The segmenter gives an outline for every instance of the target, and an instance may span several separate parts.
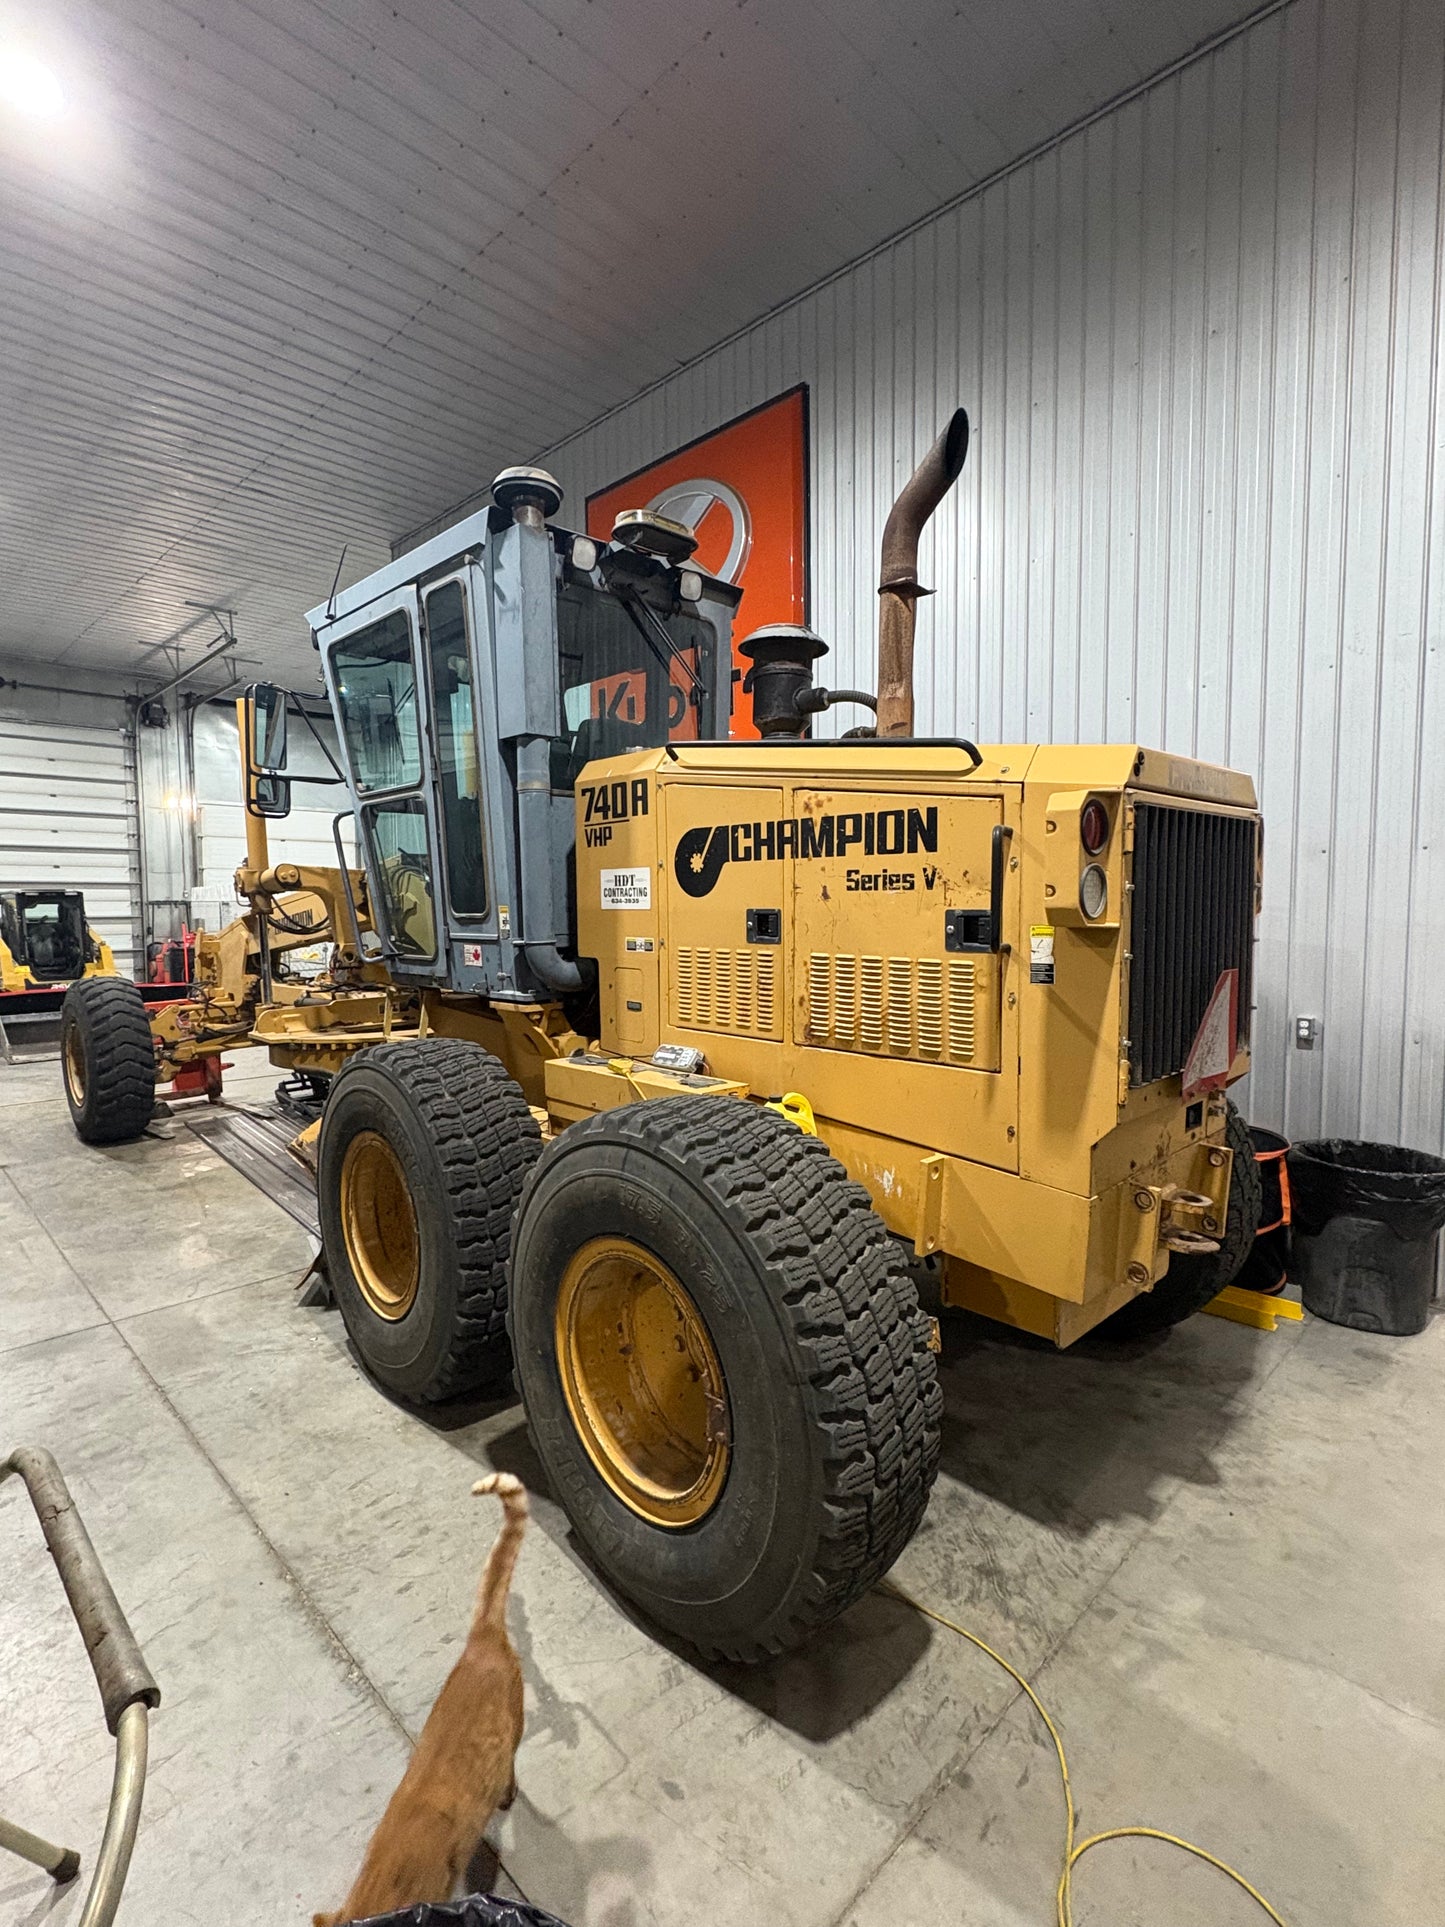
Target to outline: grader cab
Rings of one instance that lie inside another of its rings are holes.
[[[384,1386],[417,1402],[446,1399],[513,1372],[552,1488],[603,1573],[654,1619],[711,1653],[754,1658],[796,1642],[847,1606],[894,1561],[921,1518],[939,1455],[940,1397],[920,1273],[941,1298],[1066,1344],[1096,1327],[1123,1335],[1161,1328],[1202,1307],[1239,1269],[1259,1217],[1256,1171],[1225,1088],[1245,1071],[1260,824],[1247,777],[1138,746],[985,745],[913,736],[911,687],[918,532],[964,462],[968,428],[960,410],[899,500],[885,533],[877,729],[833,741],[809,733],[820,711],[873,697],[815,684],[824,642],[804,628],[758,630],[742,644],[760,740],[730,739],[736,590],[696,568],[690,531],[639,512],[603,544],[556,526],[561,490],[539,470],[499,476],[492,506],[310,612],[357,835],[358,865],[311,871],[270,859],[266,822],[289,809],[285,698],[261,687],[243,705],[248,835],[242,923],[201,943],[193,1002],[125,1025],[149,1072],[249,1041],[310,1082],[320,1111],[296,1147],[313,1162],[328,1275],[358,1354]],[[115,1012],[94,1023],[83,984],[70,1010],[78,1057],[114,1048]],[[134,1135],[144,1125],[138,1088],[130,1105],[76,1112],[83,1135]],[[291,979],[286,951],[324,936],[334,948],[325,978]]]

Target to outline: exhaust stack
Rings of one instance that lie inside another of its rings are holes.
[[[959,408],[898,497],[885,524],[881,548],[878,666],[878,736],[911,737],[914,727],[913,657],[917,598],[930,593],[917,579],[917,550],[922,530],[962,470],[968,449],[969,425],[966,412]]]

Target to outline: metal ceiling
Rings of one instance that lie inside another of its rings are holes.
[[[0,108],[0,656],[162,677],[198,658],[216,634],[196,603],[234,609],[239,656],[303,681],[314,669],[300,612],[325,596],[344,543],[346,582],[387,560],[392,540],[482,484],[500,466],[540,451],[1169,63],[1252,9],[1237,0],[922,0],[891,12],[865,0],[285,0],[0,0],[0,45],[20,39],[61,76],[69,112],[43,130]]]

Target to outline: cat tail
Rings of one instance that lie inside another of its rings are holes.
[[[507,1472],[492,1472],[472,1487],[473,1495],[497,1494],[504,1508],[503,1525],[490,1551],[481,1576],[473,1624],[473,1631],[504,1625],[506,1604],[513,1573],[529,1517],[529,1504],[526,1489],[518,1478]]]

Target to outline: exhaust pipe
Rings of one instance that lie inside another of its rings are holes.
[[[930,593],[917,579],[917,553],[921,531],[961,472],[968,450],[969,424],[966,412],[959,408],[895,501],[884,529],[881,548],[877,728],[879,736],[910,737],[914,729],[913,657],[917,598]]]

